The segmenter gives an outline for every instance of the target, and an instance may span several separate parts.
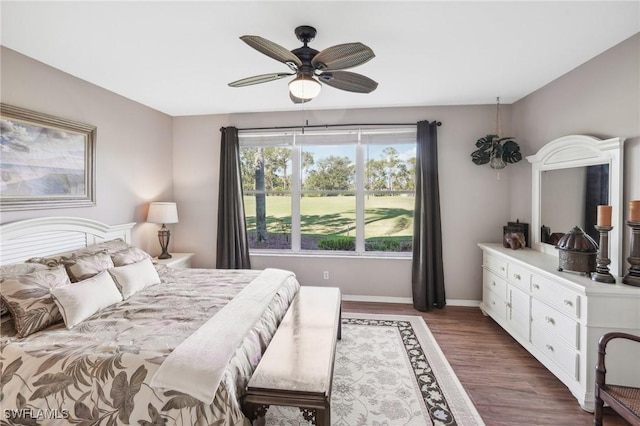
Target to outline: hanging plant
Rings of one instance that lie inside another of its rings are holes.
[[[490,163],[491,167],[495,169],[500,169],[505,167],[507,163],[518,163],[522,158],[519,145],[514,141],[512,137],[498,137],[498,135],[488,135],[477,140],[475,145],[478,149],[471,154],[472,160],[475,164],[480,165]]]
[[[500,105],[498,96],[496,111],[496,134],[491,134],[481,138],[476,141],[476,146],[478,149],[471,154],[472,160],[475,164],[480,165],[489,163],[492,168],[499,169],[506,167],[506,163],[516,163],[522,159],[522,155],[519,147],[512,137],[501,137]]]

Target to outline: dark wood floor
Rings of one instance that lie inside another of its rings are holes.
[[[566,386],[562,383],[490,318],[483,315],[479,308],[450,307],[425,313],[414,310],[411,305],[362,302],[343,302],[343,312],[350,312],[410,315],[421,315],[424,319],[462,384],[488,426],[546,425],[557,426],[593,425],[593,415],[582,410]],[[603,422],[605,426],[627,425],[626,421],[607,409]]]

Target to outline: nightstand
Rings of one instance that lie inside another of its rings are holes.
[[[176,268],[191,268],[191,260],[195,253],[171,253],[172,258],[166,259],[159,259],[155,256],[152,260],[158,264],[165,265],[169,267]]]

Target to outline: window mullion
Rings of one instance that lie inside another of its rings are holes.
[[[291,223],[292,251],[297,252],[301,251],[301,219],[300,214],[301,180],[301,152],[300,145],[296,143],[295,137],[296,133],[293,134],[292,160],[292,176],[291,199]]]
[[[358,135],[358,142],[356,146],[356,174],[355,178],[356,182],[356,253],[365,253],[365,234],[364,223],[365,219],[364,194],[365,181],[364,162],[364,146],[361,141],[361,133],[359,130]]]

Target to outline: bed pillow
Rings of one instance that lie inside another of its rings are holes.
[[[124,299],[126,299],[147,287],[153,285],[160,283],[160,278],[151,260],[145,258],[143,261],[123,266],[111,268],[109,272],[117,285]]]
[[[90,278],[107,269],[114,267],[111,257],[108,252],[103,251],[96,254],[78,257],[73,257],[72,259],[65,261],[66,269],[72,282],[78,282]]]
[[[4,279],[0,284],[0,297],[14,319],[15,327],[19,337],[24,337],[62,321],[62,317],[59,310],[50,294],[50,290],[72,284],[63,266],[58,268],[36,271],[32,273]]]
[[[52,289],[51,293],[61,313],[67,328],[70,329],[97,312],[115,303],[122,301],[122,297],[108,271],[104,271],[91,278],[69,285]]]
[[[121,238],[110,240],[88,246],[88,247],[79,249],[72,253],[73,255],[78,256],[82,256],[95,254],[99,252],[107,252],[108,254],[112,254],[126,249],[132,247],[134,247],[127,243]]]
[[[16,276],[24,275],[41,270],[49,269],[46,265],[34,263],[19,263],[15,264],[0,266],[0,279],[3,279]]]
[[[48,257],[35,257],[27,260],[26,263],[37,263],[44,264],[50,267],[54,267],[69,261],[75,258],[93,255],[102,252],[108,252],[106,253],[111,254],[133,247],[120,238],[117,238],[92,245],[74,251],[62,253]]]
[[[146,259],[151,259],[150,255],[144,251],[136,247],[132,246],[127,249],[111,254],[112,261],[116,267],[123,266],[140,262]]]
[[[0,282],[8,278],[12,278],[18,276],[24,275],[41,270],[50,269],[45,265],[34,263],[18,263],[15,264],[0,266]],[[0,297],[0,316],[8,315],[9,311]]]

